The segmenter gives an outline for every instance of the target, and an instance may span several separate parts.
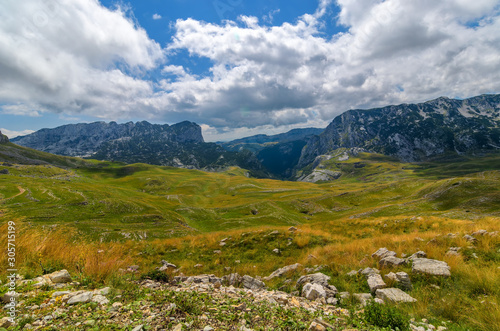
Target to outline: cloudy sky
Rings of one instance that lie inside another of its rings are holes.
[[[120,122],[146,120],[156,123],[175,123],[186,119],[202,125],[206,141],[225,140],[258,133],[279,133],[298,127],[324,127],[337,115],[350,108],[367,108],[392,104],[420,102],[441,96],[463,98],[485,93],[500,93],[500,0],[322,0],[316,1],[294,0],[119,0],[1,0],[0,5],[0,129],[10,136],[71,123],[103,120]]]

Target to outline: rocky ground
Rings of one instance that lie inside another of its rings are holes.
[[[14,324],[7,317],[1,318],[0,327],[16,330],[203,330],[371,330],[381,329],[367,322],[365,311],[373,305],[409,304],[418,301],[405,292],[412,289],[410,275],[404,272],[390,272],[382,276],[377,268],[368,268],[352,271],[347,274],[367,283],[371,293],[358,293],[338,292],[335,286],[331,284],[331,277],[320,272],[322,267],[304,268],[298,263],[280,268],[267,277],[253,277],[234,273],[219,278],[213,275],[180,276],[168,277],[177,266],[162,260],[162,266],[149,274],[149,278],[127,281],[127,285],[116,288],[107,287],[90,290],[73,281],[69,272],[63,270],[29,280],[18,279],[16,287],[19,293],[6,292],[1,299],[6,303],[11,302],[13,295],[17,303],[17,315]],[[412,273],[422,273],[440,277],[450,277],[450,268],[445,262],[426,258],[426,252],[420,251],[406,258],[397,258],[395,252],[382,248],[373,253],[372,257],[378,259],[380,267],[395,267],[411,263]],[[290,293],[278,290],[266,290],[266,283],[278,277],[282,278],[300,270],[304,275],[294,282],[290,278],[284,281]],[[426,320],[416,321],[412,319],[406,322],[408,330],[447,330],[446,323],[432,325]],[[397,286],[387,288],[386,281]],[[456,254],[455,249],[450,249],[450,254]],[[8,312],[8,303],[3,311]]]

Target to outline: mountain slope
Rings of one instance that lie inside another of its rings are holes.
[[[213,143],[205,143],[203,139],[200,125],[186,121],[172,125],[166,125],[151,124],[144,121],[135,123],[130,122],[123,124],[98,122],[87,124],[81,124],[67,125],[52,129],[43,129],[27,136],[15,138],[12,141],[20,145],[39,150],[65,156],[75,156],[129,163],[145,163],[194,169],[217,170],[231,166],[238,166],[250,170],[254,176],[267,176],[256,157],[248,152],[230,152]]]
[[[270,145],[281,143],[285,143],[293,141],[307,141],[311,136],[320,134],[325,129],[311,128],[306,128],[302,129],[294,129],[284,133],[273,135],[267,135],[263,134],[246,137],[227,142],[221,142],[217,143],[229,151],[239,151],[243,149],[247,149],[256,153]]]
[[[339,148],[350,148],[357,147],[383,154],[397,157],[401,160],[411,162],[425,160],[429,158],[451,152],[459,154],[480,152],[500,149],[500,95],[483,95],[463,100],[448,99],[444,97],[418,104],[406,104],[366,110],[350,110],[336,117],[323,133],[310,139],[302,152],[298,167],[303,167],[313,162],[316,157]]]
[[[87,157],[99,151],[102,145],[115,140],[128,140],[133,138],[146,139],[155,142],[160,141],[164,143],[204,143],[201,133],[201,129],[196,123],[184,122],[176,124],[171,126],[167,125],[151,124],[145,121],[135,123],[131,122],[120,124],[113,122],[107,123],[103,122],[85,123],[65,125],[52,129],[43,129],[28,135],[12,139],[12,142],[27,147],[59,155],[83,157]]]

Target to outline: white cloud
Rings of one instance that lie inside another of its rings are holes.
[[[15,131],[2,128],[0,128],[0,131],[10,139],[14,138],[18,136],[22,136],[30,134],[36,131],[31,130]]]
[[[155,13],[155,15],[154,13],[152,17],[153,19],[154,20],[159,20],[163,17],[159,14]]]
[[[172,42],[164,50],[122,10],[110,11],[92,0],[77,0],[46,8],[37,1],[25,0],[22,5],[15,2],[0,3],[0,13],[9,13],[17,19],[0,18],[0,101],[3,112],[38,115],[49,111],[88,115],[114,120],[140,117],[171,122],[190,120],[205,124],[206,132],[217,129],[227,136],[234,132],[252,132],[276,127],[287,128],[316,125],[330,121],[334,116],[350,108],[372,107],[395,103],[424,101],[438,96],[463,97],[500,91],[500,19],[497,0],[445,0],[441,1],[425,0],[416,2],[400,0],[336,0],[340,10],[337,23],[344,25],[348,32],[326,37],[323,28],[323,21],[334,4],[331,0],[321,0],[315,13],[303,15],[292,22],[274,26],[261,25],[256,17],[241,16],[238,22],[226,21],[222,24],[207,23],[191,19],[180,19],[175,22]],[[189,68],[166,62],[173,53],[187,50],[191,61],[201,58],[208,59],[211,64],[209,75],[191,75]],[[42,9],[51,20],[26,25],[21,18],[33,18]],[[141,73],[156,70],[164,76],[156,81],[143,80]]]
[[[135,103],[135,99],[152,95],[151,83],[133,77],[125,72],[138,73],[155,68],[164,58],[164,52],[159,45],[148,37],[146,31],[136,25],[121,8],[111,11],[101,6],[96,0],[77,0],[61,3],[54,0],[39,1],[27,0],[22,3],[9,1],[0,3],[0,77],[0,102],[8,105],[2,107],[3,111],[12,113],[17,106],[19,113],[24,114],[28,111],[34,114],[47,111],[62,112],[83,112],[89,115],[105,117],[106,111],[113,113],[129,112]]]

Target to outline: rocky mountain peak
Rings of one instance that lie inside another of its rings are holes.
[[[397,157],[403,161],[410,162],[421,161],[439,155],[451,152],[460,154],[469,153],[480,153],[484,151],[500,149],[500,95],[483,95],[463,100],[442,97],[421,104],[404,104],[366,110],[357,109],[348,111],[336,117],[325,130],[322,134],[311,138],[302,152],[298,167],[303,167],[312,162],[318,156],[340,148],[350,148],[357,147],[378,153]]]

